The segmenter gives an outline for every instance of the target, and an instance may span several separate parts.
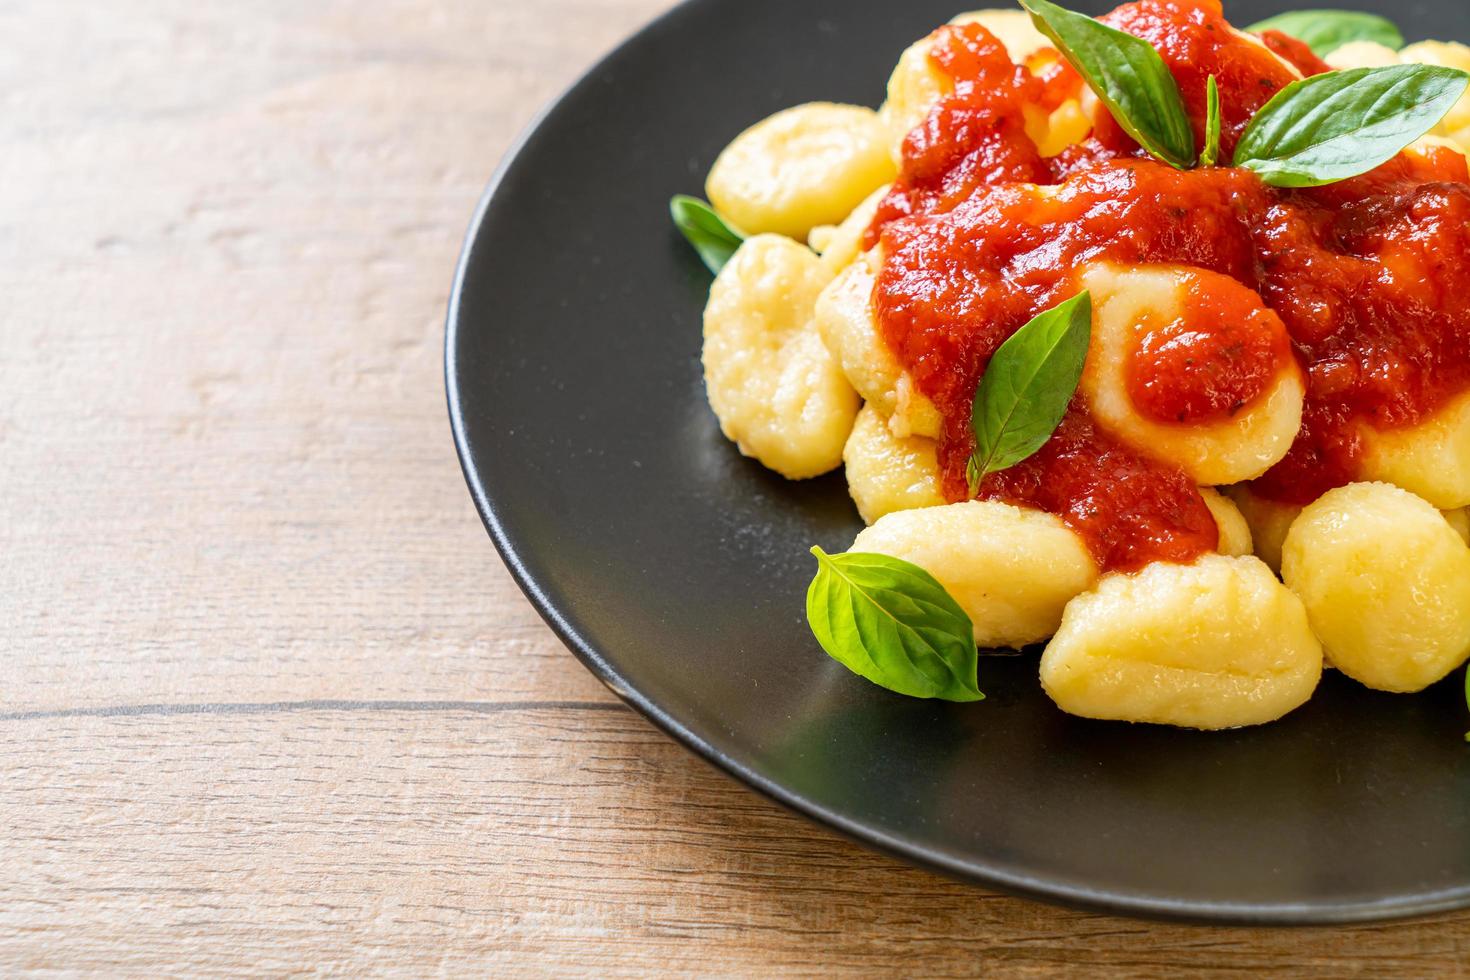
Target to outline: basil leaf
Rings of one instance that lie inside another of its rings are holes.
[[[1047,0],[1019,0],[1039,31],[1051,41],[1103,102],[1119,125],[1150,154],[1179,169],[1191,168],[1196,158],[1193,131],[1176,81],[1156,50],[1146,41],[1110,27],[1090,17],[1067,10]]]
[[[831,556],[814,546],[819,568],[806,594],[807,618],[812,632],[826,652],[849,669],[884,688],[909,696],[967,702],[984,699],[977,685],[978,657],[971,620],[944,588],[928,572],[906,561],[879,554],[850,553]]]
[[[1208,78],[1207,91],[1206,144],[1200,156],[1200,166],[1211,167],[1217,164],[1219,157],[1222,127],[1222,119],[1220,97],[1216,77],[1212,73]]]
[[[1235,166],[1254,170],[1267,184],[1280,187],[1318,186],[1356,176],[1381,165],[1432,128],[1453,107],[1470,83],[1470,74],[1454,69],[1419,64],[1332,72],[1293,82],[1274,96],[1252,119],[1235,150]]]
[[[1004,342],[990,360],[973,399],[972,425],[977,449],[966,472],[974,490],[985,475],[1008,468],[1026,459],[1044,445],[1061,422],[1079,382],[1091,338],[1091,294],[1085,291],[1034,318]]]
[[[1395,24],[1384,17],[1363,12],[1336,10],[1311,10],[1284,13],[1249,26],[1246,30],[1258,34],[1268,30],[1276,30],[1305,43],[1320,57],[1328,54],[1347,43],[1355,41],[1372,41],[1397,50],[1405,45],[1405,39]]]
[[[675,224],[709,269],[715,274],[719,272],[745,239],[743,234],[731,226],[709,205],[700,199],[685,195],[675,195],[670,202],[670,214]]]

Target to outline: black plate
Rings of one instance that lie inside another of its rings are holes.
[[[592,70],[542,118],[494,178],[471,228],[449,311],[446,364],[450,417],[467,479],[487,528],[516,578],[557,634],[612,689],[696,752],[787,805],[893,854],[1009,892],[1120,912],[1200,920],[1289,923],[1373,919],[1470,905],[1470,750],[1458,677],[1417,698],[1376,694],[1331,674],[1309,705],[1273,726],[1219,735],[1079,720],[1060,713],[1039,688],[1034,655],[983,660],[984,703],[962,706],[906,699],[877,689],[826,658],[804,626],[803,594],[814,568],[808,546],[843,551],[861,526],[840,474],[793,485],[742,458],[721,436],[704,399],[699,360],[701,310],[711,278],[668,224],[670,194],[699,191],[716,152],[743,127],[782,107],[817,99],[876,105],[900,50],[960,9],[957,1],[825,0],[692,0],[651,25]],[[1408,0],[1392,7],[1409,36],[1470,37],[1470,5],[1461,0]],[[1228,4],[1239,24],[1279,11],[1282,0]]]

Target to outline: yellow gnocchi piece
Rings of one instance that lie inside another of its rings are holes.
[[[1076,99],[1068,99],[1042,120],[1027,114],[1027,133],[1037,145],[1038,152],[1044,157],[1050,158],[1058,155],[1067,148],[1085,140],[1094,128],[1093,118],[1084,107],[1082,102]]]
[[[1347,43],[1334,50],[1323,59],[1332,68],[1340,70],[1367,68],[1389,67],[1400,64],[1399,53],[1384,45],[1376,42],[1360,40]]]
[[[1249,527],[1254,553],[1275,572],[1280,572],[1283,545],[1292,523],[1301,512],[1301,507],[1257,497],[1245,484],[1226,488],[1226,493],[1234,503]]]
[[[887,98],[878,111],[891,159],[897,167],[902,161],[902,145],[907,134],[924,120],[934,104],[953,91],[953,81],[936,67],[930,57],[932,34],[912,44],[903,52],[887,83]]]
[[[1282,559],[1282,578],[1305,604],[1312,625],[1333,665],[1368,687],[1393,692],[1417,692],[1447,675],[1470,657],[1470,549],[1437,509],[1409,492],[1383,483],[1358,483],[1332,490],[1304,509],[1287,536]]]
[[[1359,473],[1362,480],[1392,483],[1421,497],[1440,509],[1455,509],[1470,505],[1470,395],[1461,395],[1415,427],[1381,430],[1365,426],[1361,429],[1362,445]]]
[[[870,405],[865,405],[858,415],[843,455],[850,494],[865,522],[871,524],[890,513],[918,508],[939,506],[945,503],[941,489],[935,442],[921,437],[898,438],[892,434],[885,418]]]
[[[923,122],[936,102],[954,91],[953,81],[935,65],[930,55],[935,37],[931,34],[909,46],[902,54],[888,81],[886,100],[878,112],[888,134],[890,152],[895,163],[901,163],[903,142],[908,133]],[[1031,55],[1052,45],[1034,26],[1028,14],[1020,10],[992,9],[959,14],[949,23],[958,25],[977,23],[984,27],[1001,42],[1013,62],[1022,63]],[[1045,155],[1051,156],[1084,137],[1091,128],[1091,120],[1080,114],[1075,102],[1069,102],[1049,117],[1039,110],[1026,118],[1027,130]]]
[[[820,246],[813,244],[821,254],[823,266],[833,277],[857,260],[862,252],[862,243],[868,228],[873,222],[879,207],[892,185],[887,183],[875,191],[838,225],[832,227],[830,232]]]
[[[1213,488],[1202,487],[1199,492],[1215,520],[1219,534],[1219,541],[1216,550],[1219,554],[1235,557],[1253,554],[1253,545],[1250,527],[1238,507],[1229,499]]]
[[[738,444],[740,451],[793,480],[815,476],[836,468],[861,403],[821,339],[813,319],[816,299],[828,278],[817,256],[799,243],[776,235],[759,235],[745,241],[715,279],[704,315],[703,362],[708,398],[726,436]]]
[[[873,249],[852,263],[823,290],[816,304],[816,321],[823,340],[838,362],[851,385],[870,404],[886,417],[894,434],[900,437],[916,435],[936,439],[940,433],[942,421],[937,407],[918,390],[879,334],[872,302],[876,273],[881,261],[878,249]]]
[[[825,252],[833,241],[838,230],[838,225],[821,225],[812,229],[808,236],[807,240],[809,247],[820,255]]]
[[[811,103],[778,112],[741,133],[717,158],[706,181],[706,194],[718,210],[747,233],[777,233],[804,240],[813,227],[840,222],[877,188],[893,180],[898,170],[888,151],[887,129],[873,110],[864,107],[826,103]]]
[[[888,514],[856,537],[851,551],[887,554],[919,565],[938,580],[972,619],[977,644],[985,648],[1008,647],[1020,648],[1045,639],[1055,631],[1068,601],[1093,585],[1100,573],[1080,537],[1053,515],[991,501],[972,501]]]
[[[1084,270],[1080,283],[1091,292],[1094,312],[1091,344],[1081,387],[1099,424],[1124,442],[1176,464],[1202,485],[1227,485],[1259,476],[1287,454],[1299,429],[1305,389],[1298,366],[1288,355],[1271,387],[1233,417],[1225,421],[1194,425],[1159,423],[1138,412],[1127,389],[1127,370],[1149,318],[1167,324],[1182,315],[1190,286],[1187,276],[1207,281],[1218,274],[1172,266],[1129,267],[1112,263],[1094,263]]]
[[[1470,509],[1464,508],[1442,512],[1450,527],[1470,546]]]
[[[1095,589],[1068,603],[1060,628],[1042,655],[1040,670],[1043,686],[1062,711],[1086,717],[1216,730],[1273,722],[1308,700],[1319,682],[1323,664],[1321,646],[1311,632],[1302,602],[1285,588],[1257,558],[1205,555],[1190,566],[1154,562],[1135,575],[1105,575]]]

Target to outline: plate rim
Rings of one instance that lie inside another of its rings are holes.
[[[721,752],[623,676],[588,638],[582,635],[559,610],[553,597],[534,579],[521,556],[523,549],[507,526],[485,486],[474,460],[463,413],[457,349],[462,326],[462,306],[466,281],[478,243],[499,190],[541,128],[612,63],[629,56],[649,34],[669,28],[689,10],[728,0],[682,0],[622,39],[535,113],[504,153],[475,206],[457,260],[445,318],[444,383],[450,428],[462,474],[486,532],[518,587],[562,644],[612,693],[697,757],[790,811],[815,822],[867,848],[955,880],[1016,897],[1079,910],[1158,921],[1211,926],[1320,926],[1392,921],[1470,908],[1470,885],[1367,901],[1251,903],[1202,901],[1145,896],[1059,882],[1051,878],[1012,872],[899,838],[806,798]]]

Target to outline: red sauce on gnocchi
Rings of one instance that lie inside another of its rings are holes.
[[[1126,365],[1127,390],[1134,407],[1144,416],[1160,422],[1197,425],[1228,420],[1265,393],[1291,355],[1284,326],[1254,291],[1230,279],[1212,278],[1208,286],[1202,284],[1203,275],[1193,269],[1180,274],[1187,296],[1177,317],[1144,316],[1139,344]]]
[[[1229,418],[1258,400],[1294,356],[1308,387],[1302,427],[1288,456],[1253,485],[1262,497],[1301,504],[1354,479],[1362,427],[1412,426],[1470,385],[1470,178],[1463,155],[1448,150],[1402,155],[1366,175],[1318,189],[1282,190],[1266,186],[1247,170],[1222,167],[1179,171],[1151,159],[1099,109],[1092,136],[1052,158],[1042,158],[1026,129],[1026,120],[1082,93],[1080,79],[1048,53],[1017,67],[994,36],[974,24],[940,29],[930,57],[955,85],[904,142],[902,172],[869,231],[867,243],[884,248],[874,298],[881,334],[945,420],[939,450],[945,496],[966,498],[965,464],[973,449],[970,421],[972,395],[994,350],[1029,319],[1076,293],[1078,269],[1092,261],[1193,266],[1228,276],[1241,288],[1194,292],[1181,315],[1150,326],[1126,367],[1127,389],[1141,415],[1161,423],[1195,426]],[[1082,535],[1103,568],[1132,571],[1154,560],[1188,561],[1217,545],[1217,530],[1196,486],[1177,466],[1115,441],[1098,427],[1079,394],[1053,439],[1028,461],[984,479],[977,496],[1035,506],[1058,515]],[[1272,38],[1271,49],[1230,29],[1216,0],[1143,0],[1123,6],[1103,20],[1153,43],[1174,73],[1202,146],[1207,77],[1216,75],[1224,108],[1223,144],[1227,160],[1249,117],[1295,76],[1277,53],[1307,72],[1322,70],[1315,56]],[[1282,350],[1280,323],[1290,336],[1290,351]]]

